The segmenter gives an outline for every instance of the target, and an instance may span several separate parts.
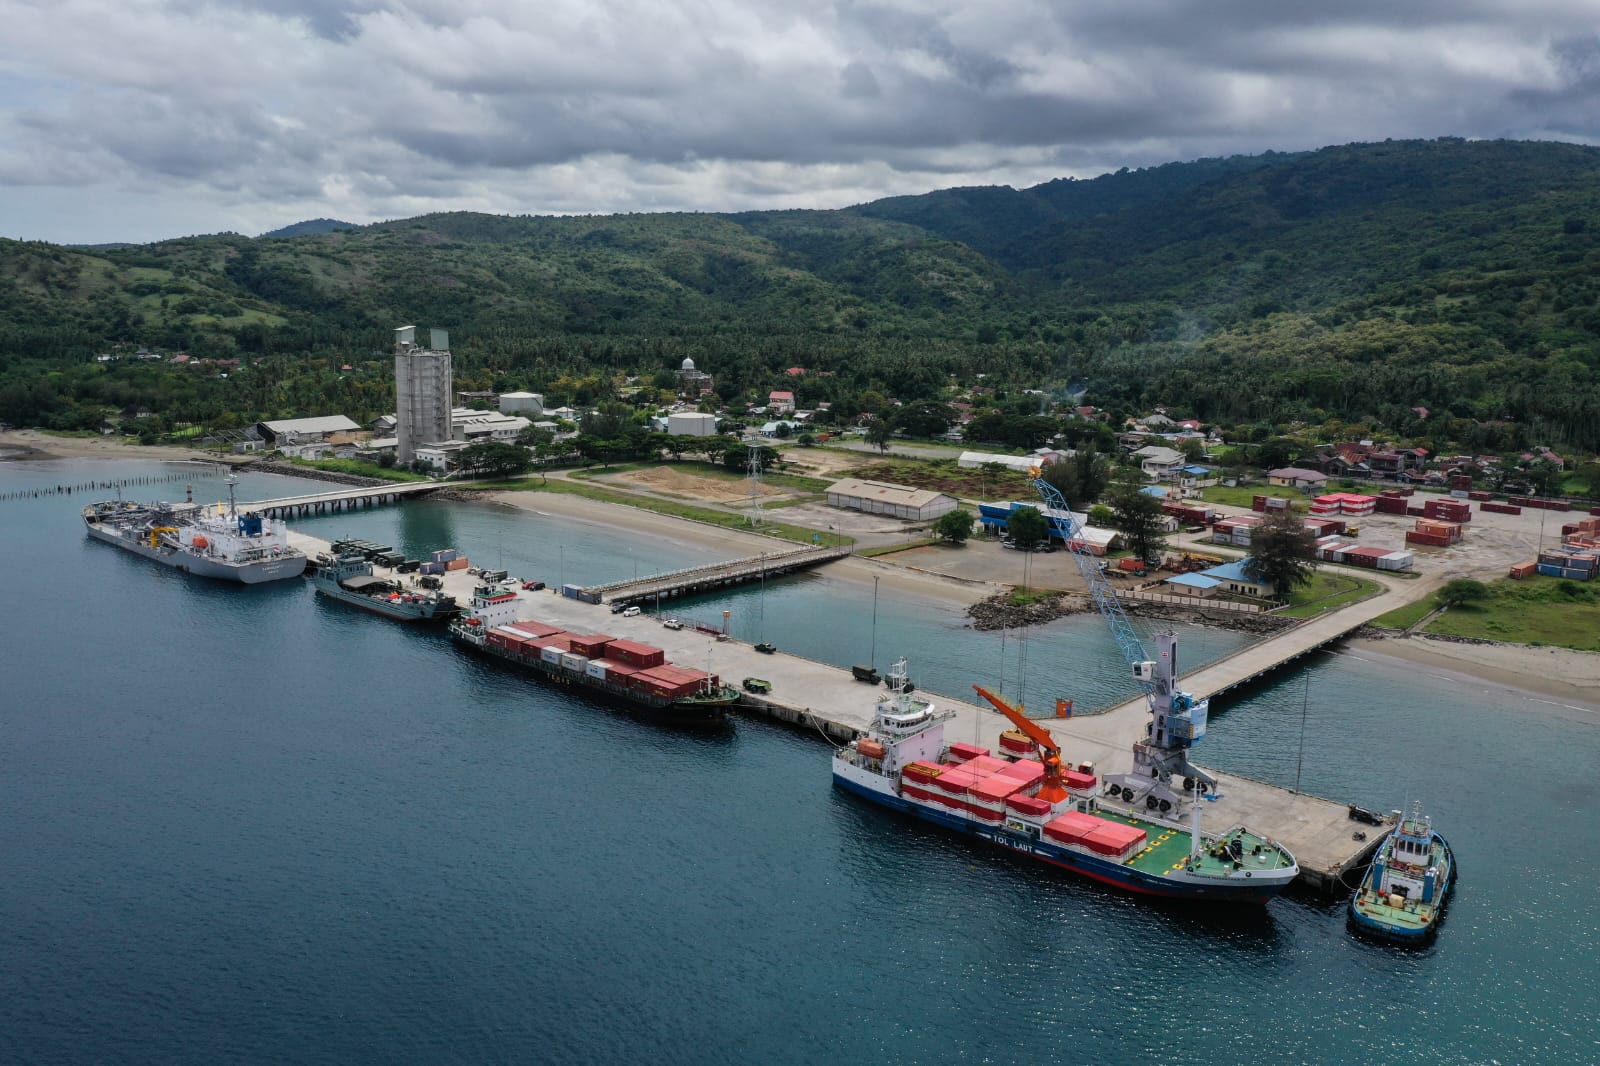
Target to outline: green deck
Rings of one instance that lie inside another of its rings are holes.
[[[1102,808],[1095,812],[1098,816],[1144,830],[1147,834],[1147,845],[1124,863],[1145,873],[1164,874],[1183,867],[1189,860],[1191,837],[1188,831],[1158,824],[1118,811]],[[1244,849],[1243,865],[1248,869],[1280,870],[1287,866],[1276,849],[1258,856],[1250,854],[1256,844],[1268,844],[1265,839],[1244,830],[1238,830],[1221,838],[1224,842],[1239,837]],[[1233,870],[1232,861],[1219,859],[1203,848],[1195,868],[1198,873],[1220,877]]]

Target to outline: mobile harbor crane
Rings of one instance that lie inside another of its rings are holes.
[[[1156,635],[1157,656],[1148,655],[1111,585],[1081,536],[1075,519],[1061,491],[1043,478],[1040,467],[1030,470],[1030,484],[1044,505],[1042,509],[1049,532],[1063,541],[1070,550],[1094,602],[1106,622],[1134,678],[1146,695],[1151,717],[1144,740],[1134,744],[1134,764],[1131,773],[1105,775],[1106,796],[1165,814],[1192,798],[1214,789],[1216,779],[1188,761],[1188,750],[1205,735],[1210,702],[1177,689],[1177,640],[1174,631],[1164,631]]]

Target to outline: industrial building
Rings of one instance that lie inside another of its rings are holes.
[[[1070,521],[1077,534],[1072,545],[1082,547],[1094,555],[1103,555],[1116,544],[1119,535],[1115,530],[1088,527],[1086,514],[1045,507],[1038,504],[1014,501],[995,503],[979,503],[979,520],[985,531],[997,535],[1003,535],[1008,531],[1010,514],[1016,509],[1026,507],[1036,510],[1047,520],[1048,540],[1061,540],[1056,531]]]
[[[921,490],[904,486],[847,478],[834,483],[827,489],[827,502],[829,506],[862,511],[869,514],[882,514],[907,520],[920,521],[933,519],[955,509],[958,503],[956,497],[930,490]]]
[[[666,421],[666,432],[671,436],[714,436],[717,432],[718,418],[712,414],[696,412],[676,412],[668,415]]]
[[[343,415],[333,415],[306,418],[266,421],[256,423],[257,431],[268,447],[279,448],[286,445],[295,444],[328,442],[337,435],[359,433],[362,427]],[[346,442],[354,437],[345,437]]]
[[[543,395],[529,392],[511,392],[498,395],[498,409],[502,414],[527,416],[531,418],[544,414]]]
[[[452,436],[452,370],[447,331],[430,329],[430,348],[419,348],[415,342],[415,326],[407,326],[395,329],[396,418],[397,460],[405,466],[416,460],[416,450],[419,445],[450,440]]]

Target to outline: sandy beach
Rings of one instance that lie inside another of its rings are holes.
[[[0,433],[0,458],[15,460],[44,460],[64,458],[137,459],[176,460],[198,459],[219,460],[217,453],[190,448],[141,445],[127,442],[121,437],[60,437],[33,430],[10,430]]]
[[[681,519],[619,504],[608,503],[560,493],[505,491],[484,494],[484,499],[498,504],[608,526],[625,525],[651,537],[691,543],[727,553],[730,557],[755,556],[765,552],[789,552],[804,547],[795,542]],[[828,565],[820,572],[830,579],[869,583],[878,577],[881,591],[903,597],[913,597],[965,608],[1004,587],[986,582],[973,582],[907,569],[887,561],[851,557]]]
[[[1565,649],[1511,644],[1466,644],[1420,637],[1375,639],[1359,638],[1348,641],[1348,648],[1360,655],[1398,659],[1430,673],[1447,675],[1468,683],[1483,683],[1545,698],[1564,705],[1600,711],[1600,654]]]

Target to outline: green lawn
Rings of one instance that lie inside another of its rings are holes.
[[[1362,600],[1381,591],[1381,587],[1375,582],[1344,572],[1318,569],[1309,585],[1299,588],[1290,596],[1290,606],[1277,612],[1280,616],[1294,618],[1311,618]]]
[[[1373,620],[1372,625],[1385,629],[1402,630],[1408,629],[1420,621],[1438,605],[1433,598],[1429,597],[1384,614]]]
[[[1232,487],[1215,485],[1201,489],[1201,499],[1207,502],[1247,508],[1251,507],[1254,495],[1266,495],[1287,498],[1295,501],[1294,510],[1304,511],[1309,509],[1309,498],[1300,490],[1288,487],[1263,485],[1241,486]]]
[[[589,467],[571,472],[569,476],[577,478],[598,479],[610,475],[663,468],[675,469],[694,476],[727,482],[742,481],[748,479],[748,473],[742,470],[738,471],[700,461],[680,461],[676,462],[634,462],[601,467]],[[805,492],[822,493],[831,485],[832,481],[772,470],[762,473],[763,484]]]
[[[1549,645],[1587,651],[1600,651],[1600,588],[1593,582],[1580,582],[1537,575],[1518,580],[1504,579],[1488,583],[1490,598],[1477,604],[1454,606],[1430,621],[1423,632],[1477,638],[1516,643]]]

